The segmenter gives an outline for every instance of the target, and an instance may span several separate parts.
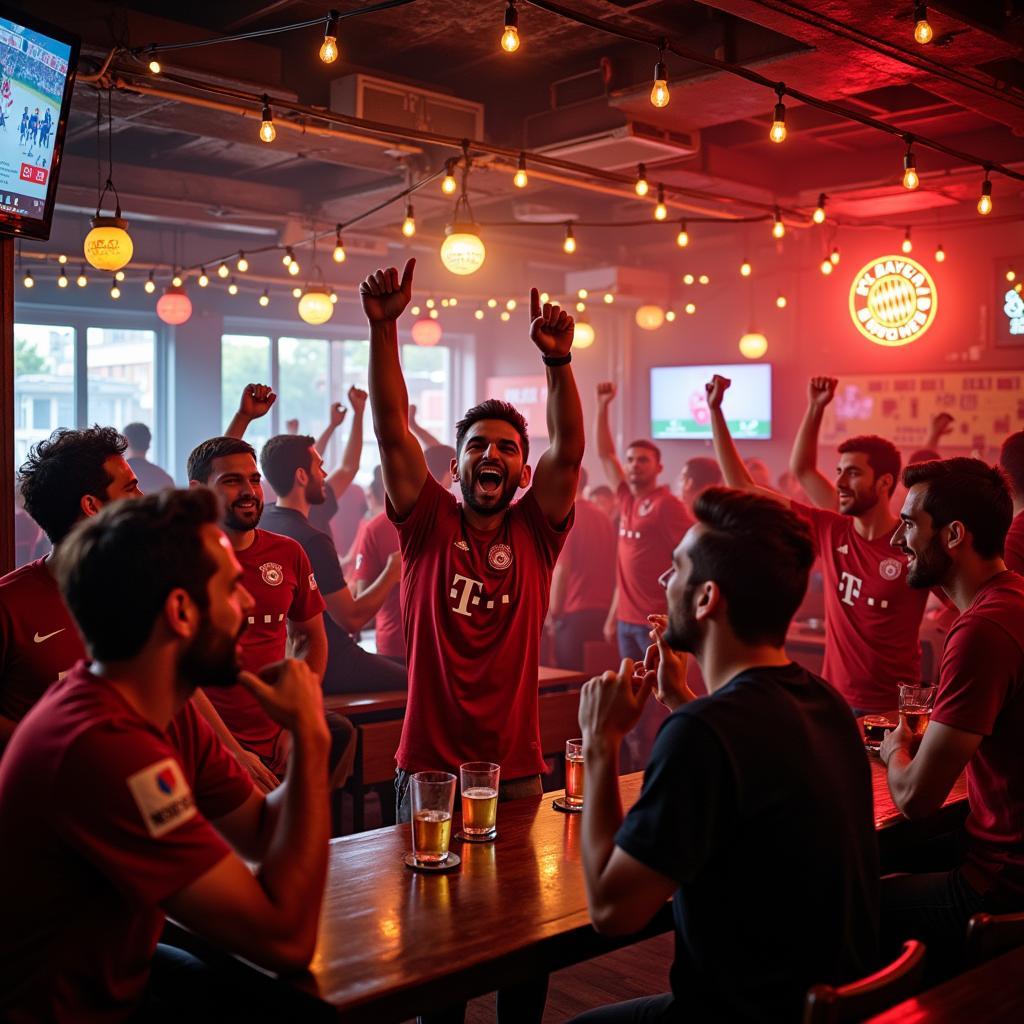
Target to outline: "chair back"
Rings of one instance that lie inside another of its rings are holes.
[[[1009,950],[1024,944],[1024,913],[996,915],[981,912],[973,916],[968,923],[965,949],[968,966],[975,966]]]
[[[879,1013],[916,994],[920,989],[923,981],[926,950],[924,944],[915,940],[907,940],[898,958],[878,971],[866,977],[842,986],[817,985],[810,989],[805,1000],[803,1024],[852,1024]]]

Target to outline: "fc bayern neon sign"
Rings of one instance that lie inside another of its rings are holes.
[[[851,287],[849,301],[851,319],[862,335],[877,345],[897,347],[912,343],[924,335],[934,322],[937,306],[935,283],[926,269],[916,261],[906,256],[887,255],[871,261],[858,272]]]

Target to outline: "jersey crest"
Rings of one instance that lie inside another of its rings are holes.
[[[889,557],[881,561],[879,565],[879,572],[882,578],[888,581],[893,581],[899,578],[902,572],[903,564],[896,558]]]
[[[506,570],[512,565],[513,559],[512,551],[509,545],[501,543],[492,545],[488,552],[488,563],[491,568],[500,571]]]
[[[275,562],[267,562],[262,564],[259,568],[263,581],[269,586],[275,587],[281,585],[284,580],[284,574],[283,567],[279,564]]]

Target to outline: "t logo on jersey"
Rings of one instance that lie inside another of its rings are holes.
[[[477,606],[481,605],[483,585],[482,581],[474,580],[455,572],[449,596],[457,602],[451,608],[455,613],[468,617],[472,617],[471,606]],[[510,602],[510,597],[507,593],[501,596],[500,604],[507,606]],[[487,610],[493,609],[496,603],[495,599],[488,599],[485,606]],[[475,592],[479,589],[480,593]]]
[[[859,597],[861,590],[863,580],[845,571],[842,571],[839,583],[839,590],[842,595],[841,600],[848,605],[853,606],[855,598]]]

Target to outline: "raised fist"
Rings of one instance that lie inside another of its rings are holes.
[[[598,383],[596,391],[598,403],[600,407],[607,407],[615,398],[617,394],[617,387],[615,383],[610,381]]]
[[[547,303],[541,304],[538,290],[532,287],[530,296],[531,322],[530,334],[531,339],[544,356],[565,356],[570,352],[574,335],[574,318],[556,304]]]
[[[810,379],[808,387],[808,399],[811,406],[822,410],[832,401],[838,381],[837,377],[817,376]]]
[[[714,410],[720,409],[725,392],[731,385],[731,380],[715,373],[710,381],[705,386],[707,397],[707,402],[709,409]]]
[[[261,418],[267,414],[275,402],[277,397],[270,386],[257,383],[249,383],[243,389],[239,404],[239,411],[250,420]]]
[[[368,397],[368,392],[355,386],[351,386],[348,391],[348,398],[355,415],[361,415],[365,408]]]
[[[359,293],[364,311],[371,325],[396,321],[411,300],[413,276],[416,261],[413,257],[406,264],[400,280],[396,267],[381,269],[370,275],[360,284]]]

